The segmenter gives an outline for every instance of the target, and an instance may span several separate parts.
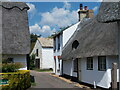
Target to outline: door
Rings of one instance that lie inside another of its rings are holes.
[[[55,63],[55,75],[56,73],[56,59],[54,59]]]
[[[78,62],[78,80],[81,81],[81,59],[79,57]]]
[[[36,68],[40,69],[40,59],[36,59],[36,63],[35,64]]]

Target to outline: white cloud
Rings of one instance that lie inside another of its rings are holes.
[[[44,25],[44,24],[54,27],[58,26],[59,27],[65,27],[72,24],[76,23],[78,20],[78,15],[77,10],[75,11],[76,10],[71,11],[68,9],[68,5],[69,6],[71,5],[67,3],[69,2],[65,3],[64,2],[64,7],[62,8],[56,8],[58,7],[53,8],[50,12],[41,13],[40,16],[41,14],[41,18],[40,25]]]
[[[64,1],[64,4],[63,8],[68,9],[72,8],[71,7],[71,4],[66,1],[65,3]]]
[[[34,16],[36,12],[36,8],[34,4],[29,3],[25,3],[29,6],[30,10],[29,8],[28,13],[30,13],[30,19]]]
[[[40,13],[41,17],[41,21],[38,23],[34,25],[30,26],[30,32],[35,34],[39,34],[43,36],[41,37],[47,37],[51,35],[55,32],[56,32],[56,31],[55,27],[56,28],[66,27],[77,22],[78,20],[78,15],[77,10],[69,11],[71,10],[69,10],[71,6],[68,2],[64,2],[64,6],[62,8],[54,7],[51,11],[42,13]],[[34,11],[34,9],[30,9],[32,10],[28,12],[30,12]],[[33,7],[32,4],[31,7]]]
[[[94,12],[98,10],[98,6],[96,6],[93,8]]]
[[[36,24],[32,26],[30,26],[30,33],[39,34],[37,35],[42,35],[42,37],[47,37],[51,35],[55,32],[57,31],[55,29],[51,29],[50,26],[46,25],[45,25],[41,27],[37,24]]]

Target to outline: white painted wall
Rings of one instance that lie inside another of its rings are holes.
[[[110,70],[112,69],[112,63],[117,63],[117,66],[119,62],[119,59],[118,56],[109,56],[107,57],[107,60],[110,60],[108,61],[108,68]],[[117,77],[117,82],[119,82],[119,66],[118,66],[117,75],[118,77]],[[111,78],[110,78],[110,81],[111,81]],[[111,75],[111,74],[110,75]],[[111,77],[111,76],[110,76]]]
[[[56,60],[55,58],[56,63],[56,67],[55,66],[54,69],[54,74],[56,72],[56,75],[61,75],[62,73],[61,69],[62,71],[62,60],[60,60],[60,72],[58,71],[59,67],[59,61],[57,57],[60,56],[61,56],[62,52],[62,49],[64,46],[68,41],[76,30],[79,23],[79,22],[75,24],[67,29],[63,31],[64,32],[60,34],[60,50],[57,50],[58,46],[58,38],[56,35],[56,49],[54,53],[54,56],[56,56]],[[56,69],[56,70],[55,72],[55,67]]]
[[[20,70],[27,70],[27,64],[26,55],[4,55],[4,57],[9,58],[13,58],[13,61],[16,62],[22,63],[23,67],[24,68],[20,68]]]
[[[53,48],[42,48],[42,69],[48,69],[52,68],[52,70],[54,66],[52,65],[54,65],[53,52]]]
[[[36,55],[36,58],[41,58],[40,59],[41,61],[42,57],[41,59],[42,53],[42,47],[39,41],[40,40],[37,40],[33,49],[30,55],[31,57],[32,54],[36,54],[36,49],[38,49],[38,57]]]
[[[107,56],[106,58],[107,70],[105,71],[98,71],[98,58],[96,57],[92,58],[94,59],[93,62],[94,62],[93,66],[93,70],[87,70],[86,67],[86,58],[81,59],[81,76],[80,77],[82,82],[89,83],[89,84],[93,84],[95,80],[97,86],[99,86],[105,88],[109,88],[110,87],[111,77],[111,66],[113,62],[117,62],[118,64],[116,56],[112,56],[111,58],[111,56]]]
[[[78,25],[80,22],[77,23],[67,29],[63,31],[63,48],[65,45],[71,37],[76,30]]]
[[[63,74],[69,75],[70,76],[77,77],[77,73],[75,72],[73,72],[73,66],[74,68],[73,60],[65,60],[67,61],[63,61]]]
[[[55,49],[54,56],[56,56],[56,59],[54,59],[54,70],[53,70],[56,75],[61,75],[62,72],[61,70],[62,70],[62,61],[58,59],[58,56],[61,56],[62,53],[62,46],[63,46],[62,36],[63,37],[62,33],[60,34],[60,50],[58,50],[58,37],[56,37],[56,50]],[[59,62],[60,62],[60,67],[59,67]],[[55,68],[56,68],[56,71],[55,71]],[[55,67],[55,66],[57,66]],[[55,63],[56,62],[56,63]],[[56,65],[55,65],[56,64]]]
[[[52,68],[53,70],[54,65],[53,52],[53,48],[43,48],[39,41],[40,40],[37,40],[35,45],[30,55],[35,54],[36,54],[36,49],[38,49],[38,56],[35,56],[36,59],[38,59],[39,57],[40,61],[40,69],[47,69]]]

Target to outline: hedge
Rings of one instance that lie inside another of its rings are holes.
[[[2,85],[2,90],[24,90],[30,87],[31,86],[30,79],[30,71],[28,70],[19,70],[18,72],[4,73],[0,73],[0,74],[3,80],[4,79],[8,79],[8,85]]]

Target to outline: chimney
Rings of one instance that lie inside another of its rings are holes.
[[[84,10],[83,11],[83,6],[84,5],[80,4],[80,10],[78,12],[79,17],[79,21],[80,21],[84,18],[92,18],[94,15],[94,11],[92,10],[88,10],[88,6],[84,6]]]
[[[84,10],[88,10],[88,7],[86,6],[84,6]]]
[[[80,4],[80,10],[83,10],[83,6],[84,5]]]
[[[88,10],[87,13],[86,18],[92,18],[94,15],[94,11],[92,10]]]

